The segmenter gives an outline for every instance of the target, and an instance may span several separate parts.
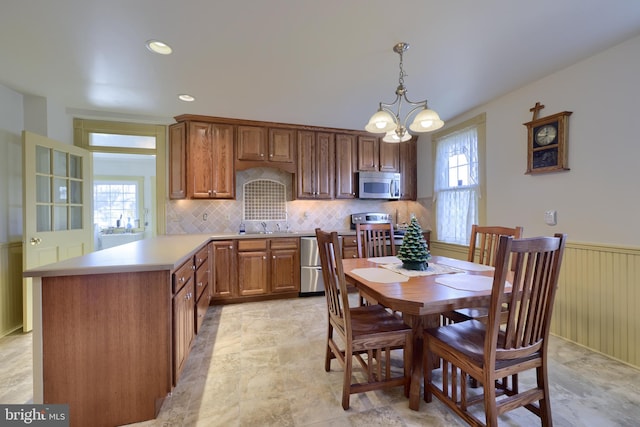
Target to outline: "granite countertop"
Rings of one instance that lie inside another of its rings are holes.
[[[251,233],[241,235],[233,233],[166,235],[140,240],[122,245],[90,253],[85,255],[30,269],[24,271],[23,277],[51,277],[69,275],[79,275],[117,273],[168,270],[175,270],[195,252],[210,241],[236,239],[275,238],[290,237],[306,237],[315,236],[315,231],[297,231],[295,232]],[[345,236],[356,232],[348,230],[337,230]]]

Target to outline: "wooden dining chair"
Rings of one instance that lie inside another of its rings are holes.
[[[336,358],[344,370],[343,380],[342,407],[348,409],[351,394],[404,385],[404,393],[408,398],[411,378],[412,340],[412,330],[402,320],[386,311],[382,305],[371,305],[350,307],[337,232],[324,232],[318,228],[316,232],[325,287],[325,293],[328,309],[328,330],[325,363],[325,371],[330,371],[331,360]],[[391,370],[391,351],[400,348],[403,352],[403,373],[399,375]],[[364,375],[353,371],[353,359],[358,361],[364,370]]]
[[[548,339],[555,295],[566,239],[566,234],[556,234],[555,237],[542,237],[517,240],[510,236],[501,236],[499,240],[487,323],[471,320],[425,330],[424,336],[424,366],[431,366],[436,357],[441,359],[442,379],[441,387],[434,383],[431,369],[424,369],[424,400],[430,403],[434,395],[470,425],[497,426],[497,416],[516,408],[524,407],[540,417],[543,426],[552,426],[552,419],[547,370]],[[532,369],[536,371],[536,385],[529,389],[521,391],[518,386],[518,374]],[[476,379],[484,388],[479,395],[477,390],[470,394],[467,386],[468,376]],[[485,422],[471,412],[469,408],[478,403],[484,403]],[[501,319],[502,305],[506,301],[512,307],[504,324]]]
[[[392,223],[380,223],[362,224],[358,223],[356,226],[356,236],[358,255],[359,258],[377,257],[397,255],[394,241],[394,231]]]
[[[471,233],[467,261],[494,267],[497,257],[498,244],[500,236],[511,236],[516,239],[521,238],[523,233],[523,227],[517,226],[512,228],[501,226],[480,226],[473,223]],[[489,310],[485,307],[475,307],[471,308],[464,308],[443,313],[442,316],[444,324],[463,321],[473,319],[485,319]]]

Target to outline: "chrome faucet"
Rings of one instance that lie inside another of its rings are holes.
[[[281,230],[281,228],[280,223],[276,223],[276,228],[279,233]]]
[[[261,222],[261,225],[263,229],[264,234],[265,233],[267,233],[267,226],[266,222],[262,221],[264,222]]]

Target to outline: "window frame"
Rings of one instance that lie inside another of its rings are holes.
[[[434,240],[441,240],[437,234],[438,226],[437,204],[436,179],[435,175],[437,158],[437,145],[442,139],[462,131],[472,128],[476,128],[477,134],[478,179],[478,223],[482,224],[486,223],[486,112],[460,123],[437,132],[433,133],[431,138],[432,144],[432,155],[433,187],[433,230]],[[456,245],[460,243],[443,241],[444,243]],[[467,235],[467,246],[469,237]]]
[[[135,227],[135,220],[138,219],[142,224],[144,221],[144,179],[138,176],[104,175],[100,175],[98,176],[94,176],[92,187],[94,198],[93,216],[94,224],[96,220],[95,215],[95,186],[102,184],[112,185],[123,184],[129,184],[134,183],[136,186],[136,207],[137,217],[132,218],[133,224],[133,231],[139,231],[145,228],[143,227]],[[126,228],[126,218],[123,217],[123,221],[121,224],[121,228]],[[116,225],[110,225],[105,228],[114,227]]]
[[[155,224],[155,233],[152,229],[152,235],[166,235],[166,208],[165,201],[168,197],[167,190],[167,150],[166,146],[167,130],[167,125],[85,119],[74,118],[73,122],[74,130],[74,144],[91,152],[155,155],[156,161],[156,177],[155,182],[151,182],[151,192],[155,194],[155,214],[153,220]],[[156,140],[156,149],[95,146],[89,144],[90,133],[99,133],[125,135],[154,136]]]

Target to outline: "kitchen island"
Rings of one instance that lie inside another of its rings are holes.
[[[24,276],[33,278],[34,327],[33,331],[34,403],[69,404],[71,426],[115,426],[156,418],[164,400],[176,384],[198,328],[198,317],[204,318],[212,294],[195,303],[207,287],[214,256],[210,249],[214,244],[229,241],[250,243],[260,239],[289,240],[294,237],[314,236],[314,231],[289,233],[211,234],[162,236],[138,241],[25,271]],[[279,295],[297,296],[297,290],[290,292],[286,290]]]

